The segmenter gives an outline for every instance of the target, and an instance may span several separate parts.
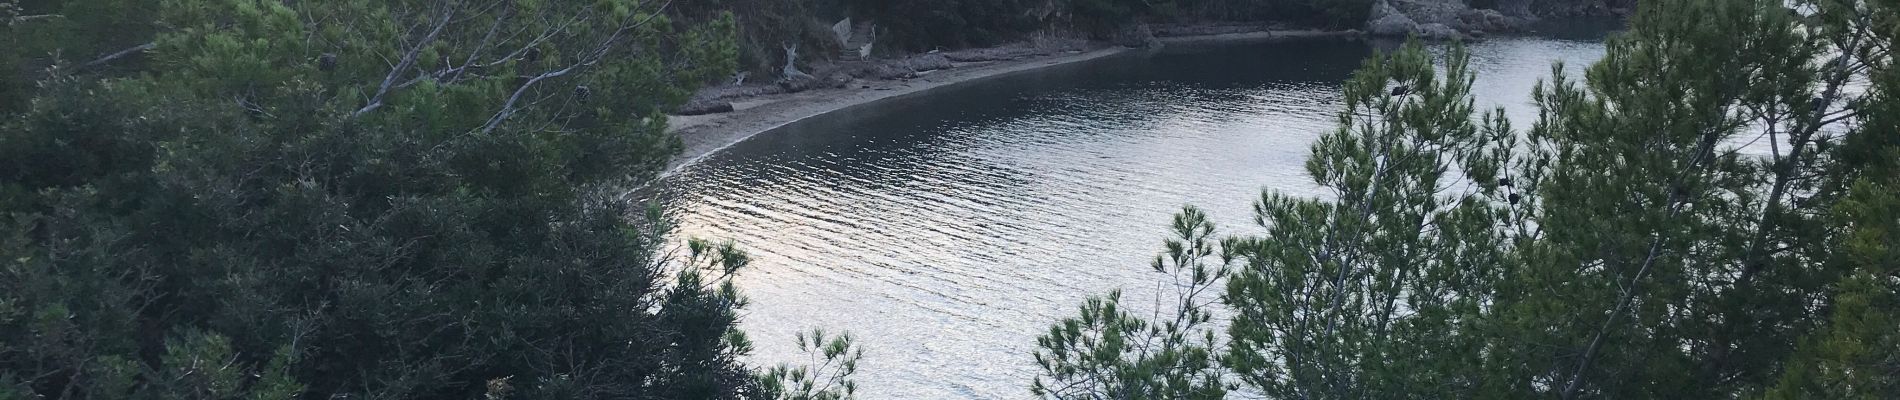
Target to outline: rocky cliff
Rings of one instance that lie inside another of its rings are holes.
[[[1472,4],[1462,0],[1377,0],[1369,14],[1366,29],[1368,33],[1379,36],[1401,37],[1414,35],[1422,38],[1442,40],[1459,39],[1491,32],[1507,32],[1521,30],[1530,22],[1542,18],[1588,16],[1606,16],[1626,14],[1635,5],[1634,0],[1474,0]],[[1473,3],[1486,5],[1493,8],[1473,7]]]

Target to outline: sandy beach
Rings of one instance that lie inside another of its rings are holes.
[[[808,118],[883,101],[926,95],[932,91],[1015,74],[1030,72],[1053,66],[1082,62],[1143,50],[1118,46],[1031,57],[1017,60],[958,64],[953,68],[926,72],[912,79],[898,80],[859,80],[844,88],[815,89],[803,92],[757,96],[733,101],[733,112],[701,115],[668,117],[668,131],[680,136],[684,143],[684,150],[672,160],[662,175],[670,175],[682,168],[747,138]],[[1266,31],[1189,36],[1159,37],[1162,43],[1172,45],[1193,45],[1310,38],[1359,36],[1358,31],[1270,30]]]

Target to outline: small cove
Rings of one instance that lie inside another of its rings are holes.
[[[992,79],[927,95],[811,118],[748,139],[684,168],[660,182],[658,201],[680,224],[676,235],[735,240],[755,258],[739,282],[752,300],[743,323],[758,347],[753,360],[764,365],[805,360],[792,346],[792,334],[815,327],[851,332],[867,350],[858,383],[866,398],[1024,398],[1035,367],[1030,352],[1038,335],[1087,296],[1123,289],[1128,305],[1148,304],[1159,280],[1146,266],[1165,238],[1167,218],[1189,203],[1210,211],[1224,234],[1255,234],[1249,209],[1264,188],[1302,195],[1317,195],[1303,168],[1310,142],[1334,127],[1340,85],[1365,58],[1393,42],[1307,39],[1291,41],[1173,46],[1158,53],[1117,56]],[[1603,55],[1602,27],[1554,27],[1538,36],[1502,37],[1470,44],[1478,109],[1503,107],[1520,128],[1529,125],[1534,111],[1528,103],[1531,88],[1560,60],[1573,72]]]

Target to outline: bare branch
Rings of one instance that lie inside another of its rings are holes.
[[[501,122],[511,117],[517,110],[516,105],[520,99],[528,90],[541,81],[566,75],[582,65],[578,64],[558,70],[544,73],[531,78],[516,90],[503,105],[502,109],[489,119],[478,131],[482,133],[492,132]]]
[[[117,59],[151,50],[156,47],[156,42],[148,42],[136,46],[118,51],[98,58],[78,66],[77,69],[82,70],[102,65]]]
[[[455,7],[446,5],[439,20],[431,31],[420,41],[411,46],[397,65],[393,67],[385,77],[378,90],[364,107],[352,113],[350,118],[357,118],[382,106],[384,99],[394,84],[398,76],[414,65],[422,50],[435,40],[453,18]]]
[[[41,15],[30,15],[18,16],[11,18],[11,21],[15,23],[24,22],[43,19],[64,18],[64,16],[59,14],[43,14]]]

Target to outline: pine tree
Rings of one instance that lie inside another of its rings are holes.
[[[1900,73],[1887,64],[1872,71],[1869,92],[1860,105],[1866,121],[1838,152],[1843,163],[1864,164],[1863,170],[1838,173],[1835,179],[1853,182],[1843,200],[1831,211],[1829,223],[1841,231],[1839,255],[1824,262],[1835,263],[1848,276],[1834,286],[1826,305],[1816,314],[1826,316],[1825,326],[1800,340],[1800,349],[1793,354],[1772,388],[1761,398],[1772,399],[1826,398],[1839,399],[1876,399],[1900,397],[1900,311],[1900,248]],[[1867,31],[1872,47],[1889,52],[1900,38],[1900,3],[1890,2],[1868,4],[1873,27],[1886,27]]]
[[[1554,397],[1665,398],[1723,397],[1759,393],[1778,371],[1800,337],[1817,328],[1816,299],[1823,299],[1845,272],[1824,262],[1837,253],[1837,233],[1824,219],[1845,188],[1829,179],[1861,167],[1840,161],[1831,144],[1870,133],[1850,127],[1866,97],[1846,89],[1849,84],[1890,63],[1890,57],[1870,51],[1868,10],[1859,4],[1820,2],[1793,11],[1768,1],[1701,0],[1645,3],[1628,35],[1611,40],[1605,59],[1590,68],[1582,86],[1560,74],[1536,92],[1541,115],[1511,173],[1530,190],[1512,278],[1500,288],[1491,364],[1498,370],[1492,393],[1507,396],[1535,393]],[[1743,150],[1746,143],[1766,144],[1769,153],[1759,157]]]
[[[1473,117],[1468,56],[1457,46],[1444,59],[1443,76],[1434,67],[1433,58],[1416,42],[1393,54],[1373,57],[1345,85],[1346,109],[1339,114],[1339,130],[1320,138],[1307,164],[1308,174],[1329,193],[1328,199],[1308,199],[1267,192],[1255,206],[1255,220],[1268,230],[1265,236],[1241,240],[1237,252],[1246,264],[1229,282],[1225,303],[1235,311],[1226,363],[1244,381],[1273,397],[1327,399],[1350,398],[1457,397],[1479,381],[1473,376],[1480,344],[1475,335],[1461,330],[1480,321],[1503,247],[1495,225],[1504,202],[1495,186],[1468,185],[1471,179],[1456,173],[1464,165],[1486,165],[1496,151],[1485,147],[1509,131],[1500,118],[1487,118],[1482,129]]]
[[[1174,290],[1155,294],[1174,298],[1157,302],[1150,321],[1123,307],[1119,289],[1103,297],[1090,297],[1079,307],[1079,314],[1052,325],[1047,333],[1038,337],[1035,358],[1040,370],[1030,389],[1037,397],[1053,399],[1222,399],[1229,389],[1217,364],[1218,343],[1212,326],[1211,295],[1229,272],[1235,255],[1225,251],[1232,243],[1217,242],[1214,225],[1201,210],[1189,206],[1173,218],[1172,229],[1176,237],[1165,242],[1165,252],[1152,260],[1151,269],[1168,277],[1163,286]],[[1219,264],[1212,263],[1218,254]]]

